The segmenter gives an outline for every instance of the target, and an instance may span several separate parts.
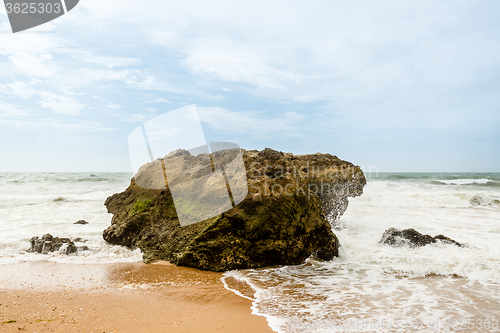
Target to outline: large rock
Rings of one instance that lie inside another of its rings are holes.
[[[169,188],[161,190],[144,189],[136,184],[154,184],[163,181],[154,171],[161,167],[161,160],[144,165],[132,180],[126,191],[109,197],[105,203],[109,213],[113,214],[111,225],[103,233],[103,237],[108,243],[135,248],[141,248],[145,262],[165,260],[177,265],[193,267],[205,270],[219,271],[287,264],[299,264],[312,255],[324,260],[329,260],[338,255],[339,241],[332,231],[332,223],[341,216],[347,207],[348,197],[361,196],[366,180],[360,168],[329,154],[295,155],[266,148],[262,151],[243,150],[243,159],[247,174],[248,194],[239,205],[221,214],[200,222],[181,227]],[[208,154],[193,156],[188,152],[180,150],[165,157],[164,163],[182,168],[189,165],[188,175],[202,173],[199,161],[209,158]],[[168,178],[169,185],[178,181]],[[207,190],[204,186],[199,189],[201,193]]]
[[[384,233],[381,238],[380,243],[385,245],[389,245],[395,247],[409,246],[410,247],[421,247],[426,245],[435,243],[440,242],[446,244],[452,244],[460,247],[464,246],[462,244],[457,242],[454,240],[443,235],[438,235],[434,237],[426,234],[422,234],[414,229],[410,228],[410,229],[399,230],[394,228],[388,228]]]

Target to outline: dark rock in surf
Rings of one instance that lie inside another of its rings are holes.
[[[74,224],[76,224],[85,225],[90,223],[84,220],[80,220],[79,221],[72,223]]]
[[[348,197],[360,196],[367,181],[359,167],[328,154],[295,155],[266,148],[262,151],[242,150],[243,159],[247,175],[248,195],[240,204],[221,214],[200,222],[181,227],[177,215],[170,189],[157,190],[145,189],[136,184],[154,182],[154,170],[161,167],[161,159],[144,165],[135,176],[127,190],[109,197],[105,203],[109,213],[113,214],[111,225],[103,233],[103,237],[108,243],[142,249],[144,262],[148,263],[163,259],[177,265],[193,267],[204,270],[219,271],[270,266],[299,264],[312,255],[324,260],[329,260],[338,255],[339,242],[332,230],[332,225],[343,213],[347,207]],[[201,159],[210,158],[207,154],[193,156],[186,150],[177,150],[164,158],[170,165],[175,158],[191,167]],[[272,189],[286,189],[289,194]],[[177,166],[182,169],[183,164]]]
[[[464,247],[464,244],[458,242],[450,238],[440,234],[440,235],[435,236],[434,239],[435,239],[442,242],[442,243],[447,244],[456,245],[460,247]]]
[[[445,244],[449,244],[456,245],[462,247],[463,245],[450,238],[440,235],[433,237],[429,235],[423,234],[419,232],[412,228],[408,229],[400,230],[393,228],[388,228],[381,237],[380,244],[389,245],[395,247],[409,246],[410,247],[421,247],[426,245],[435,243],[440,242]]]
[[[67,255],[79,252],[88,250],[88,247],[86,246],[77,247],[71,239],[67,238],[54,237],[49,234],[45,234],[40,238],[36,236],[30,239],[31,246],[28,252],[44,254],[48,254],[50,252],[58,252],[61,254]]]

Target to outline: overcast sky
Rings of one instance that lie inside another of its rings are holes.
[[[208,140],[234,142],[247,149],[271,148],[300,154],[320,152],[331,153],[365,168],[376,167],[383,172],[500,172],[500,1],[248,1],[82,0],[71,12],[49,23],[25,32],[12,34],[4,6],[0,9],[0,171],[131,171],[127,143],[130,132],[145,121],[185,105],[196,104]]]

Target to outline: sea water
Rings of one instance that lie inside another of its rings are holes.
[[[393,331],[403,332],[412,331],[499,332],[500,322],[500,174],[379,174],[370,176],[362,196],[352,199],[346,212],[334,225],[334,230],[340,241],[339,257],[327,263],[310,258],[302,265],[226,272],[222,280],[226,287],[253,301],[253,313],[266,316],[271,327],[278,332]],[[108,196],[126,190],[133,174],[123,173],[0,173],[0,265],[32,261],[47,261],[84,264],[141,261],[141,251],[107,244],[102,238],[102,231],[110,225],[111,217],[103,204]],[[390,227],[401,229],[410,228],[432,236],[442,234],[466,245],[461,247],[436,243],[419,248],[396,248],[379,244],[383,232]],[[31,237],[50,233],[54,236],[85,239],[89,250],[68,256],[55,253],[47,255],[28,253]],[[87,225],[72,224],[81,219],[88,221]]]
[[[328,262],[310,259],[302,265],[226,272],[224,281],[228,288],[253,301],[253,312],[267,317],[271,327],[277,332],[394,331],[402,332],[411,331],[500,332],[500,174],[426,174],[377,174],[369,178],[362,196],[351,199],[347,211],[334,225],[334,231],[340,241],[340,256]],[[379,244],[382,234],[390,227],[400,229],[413,228],[422,233],[433,236],[442,234],[464,244],[464,247],[437,243],[418,248],[402,247],[398,248]]]
[[[129,184],[132,174],[126,173],[0,173],[0,265],[33,261],[46,261],[76,263],[136,262],[141,260],[140,250],[132,251],[124,247],[109,245],[102,239],[102,231],[110,225],[112,215],[107,213],[104,203],[108,196],[125,190]],[[61,255],[57,252],[46,255],[36,254],[27,252],[30,246],[29,240],[35,236],[40,237],[48,232],[55,237],[80,238],[86,241],[75,244],[88,247],[90,251],[83,251],[75,255]],[[85,225],[73,224],[79,220],[84,220],[90,223]]]

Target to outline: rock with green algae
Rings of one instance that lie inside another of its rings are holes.
[[[144,177],[156,177],[149,171],[158,168],[161,159],[143,166],[126,190],[108,198],[105,203],[109,213],[113,214],[111,225],[103,233],[103,237],[108,243],[141,249],[145,263],[165,260],[177,265],[213,271],[220,271],[281,265],[299,264],[312,255],[323,260],[329,260],[338,255],[339,242],[332,230],[332,223],[341,216],[347,207],[348,197],[361,196],[366,180],[360,168],[329,154],[292,155],[267,148],[261,151],[242,150],[247,177],[248,194],[239,205],[221,214],[200,222],[181,227],[169,188],[154,190],[137,186],[136,178],[144,184]],[[184,152],[180,155],[185,162],[193,164],[198,158]]]

